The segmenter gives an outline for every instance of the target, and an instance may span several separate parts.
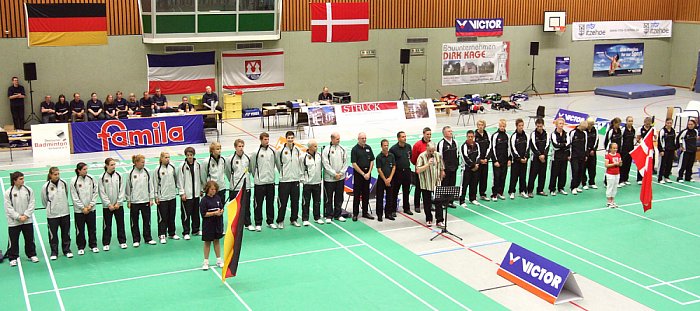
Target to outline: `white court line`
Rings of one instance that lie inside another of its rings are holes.
[[[20,279],[24,297],[25,302],[27,310],[30,311],[32,310],[28,294],[25,277],[24,275],[22,266],[20,258],[17,259],[17,260]],[[2,189],[2,193],[4,196],[5,190],[5,186],[3,181],[1,177],[0,180],[0,186]]]
[[[358,241],[358,242],[366,244],[369,248],[378,254],[386,259],[397,267],[403,270],[421,282],[442,295],[463,309],[467,310],[471,310],[458,301],[441,290],[437,288],[422,278],[400,264],[395,261],[391,258],[367,243],[363,240],[358,237],[341,226],[333,222],[332,224],[334,225]]]
[[[624,209],[619,209],[619,211],[630,214],[643,219],[648,220],[661,225],[681,232],[700,238],[700,235],[680,228],[648,217],[631,212]]]
[[[532,225],[528,223],[522,223],[527,226],[553,237],[578,248],[616,264],[627,269],[654,280],[657,282],[662,282],[664,281],[649,274],[620,262],[609,257],[603,255],[585,247],[568,240]],[[491,208],[485,205],[480,203],[480,205],[492,211],[504,216],[512,219],[517,221],[517,219],[511,216]],[[687,291],[672,284],[669,284],[669,286],[686,293],[697,298],[700,298],[699,296],[691,292]]]
[[[694,300],[687,302],[682,303],[682,305],[687,305],[694,304],[700,302],[700,299],[695,299],[697,300]]]
[[[441,252],[445,252],[462,249],[465,250],[478,247],[485,246],[507,242],[506,240],[502,239],[496,239],[498,240],[493,240],[477,242],[460,246],[440,248],[428,250],[415,254],[421,256],[440,253]]]
[[[608,210],[611,208],[607,207],[603,207],[605,208],[599,208],[580,211],[564,213],[545,216],[525,219],[513,221],[503,222],[505,225],[517,223],[522,223],[537,220],[547,219],[552,218],[572,215],[592,212],[604,210]]]
[[[252,311],[252,310],[249,306],[227,282],[224,282],[225,285],[243,305],[248,311]],[[209,269],[218,277],[219,281],[222,277],[221,274],[217,271],[218,267],[214,267],[216,268]]]
[[[329,235],[325,232],[319,229],[316,225],[312,224],[313,228],[328,238],[336,244],[347,251],[352,255],[364,263],[373,270],[375,271],[385,278],[422,303],[430,309],[435,311],[439,310],[412,292],[392,278],[357,254]],[[371,246],[367,244],[363,241],[360,241],[369,247],[372,248]]]
[[[202,268],[190,268],[192,269],[187,269],[168,272],[145,275],[134,277],[113,280],[93,283],[61,288],[58,290],[62,291],[95,286],[122,282],[142,279],[160,276],[176,274],[193,271],[198,271]],[[241,264],[275,259],[284,258],[302,255],[336,250],[343,249],[339,247],[332,247],[334,248],[329,248],[311,251],[268,257],[238,262]],[[53,290],[45,290],[47,291],[42,291],[30,293],[27,295],[35,295],[53,292]],[[348,248],[362,246],[362,244],[354,244],[356,245],[347,246]]]
[[[39,240],[46,264],[49,270],[49,273],[51,280],[54,292],[58,301],[59,305],[61,311],[65,311],[65,307],[61,296],[53,270],[50,263],[49,257],[46,251],[41,232],[37,223],[34,221],[33,225],[36,231]]]
[[[697,276],[696,276],[670,281],[660,283],[647,286],[649,288],[661,286],[670,284],[677,283],[700,278],[700,275],[699,275]]]
[[[667,299],[682,305],[684,303],[662,293],[657,292],[652,289],[645,286],[635,281],[621,275],[613,271],[596,264],[592,262],[567,251],[542,240],[506,224],[500,222],[490,217],[476,211],[468,207],[462,207],[469,211],[486,219],[490,220],[495,223],[502,225],[514,231],[543,244],[579,260],[604,271],[616,276],[637,286],[648,290],[653,292]],[[480,203],[479,205],[486,206]]]
[[[390,229],[380,230],[377,232],[383,233],[399,231],[413,229],[420,228],[424,228],[424,226],[422,225],[414,225],[416,226],[411,226],[396,228]],[[448,223],[465,222],[464,220],[460,219],[455,219],[457,220],[452,220],[448,221]],[[440,231],[438,230],[432,230],[435,231]]]

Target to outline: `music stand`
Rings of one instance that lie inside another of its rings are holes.
[[[435,192],[435,197],[433,202],[439,204],[443,204],[452,202],[459,197],[461,188],[458,186],[437,186]],[[452,233],[447,229],[448,219],[448,208],[444,206],[444,225],[439,233],[437,233],[434,237],[429,240],[432,241],[441,235],[448,234],[454,236],[460,240],[464,240],[462,238]]]

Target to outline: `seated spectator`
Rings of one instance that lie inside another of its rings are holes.
[[[210,86],[206,86],[205,90],[206,90],[202,97],[202,104],[206,107],[210,109],[211,109],[212,105],[216,105],[219,101],[218,96],[216,93],[212,92],[212,88]]]
[[[140,104],[135,98],[135,94],[130,92],[128,102],[127,101],[128,112],[129,115],[135,115],[140,114]]]
[[[96,93],[92,93],[91,98],[86,105],[87,105],[87,111],[88,121],[99,120],[105,120],[103,103],[98,99]]]
[[[59,94],[58,102],[56,102],[55,107],[56,117],[56,121],[59,122],[64,123],[69,121],[70,120],[71,112],[71,108],[69,102],[68,102],[63,94],[61,94],[60,96]]]
[[[182,99],[182,103],[179,105],[178,110],[179,112],[183,112],[188,113],[195,111],[194,106],[194,105],[190,103],[188,98],[187,96],[183,96]]]
[[[143,96],[139,101],[139,106],[140,108],[149,107],[152,109],[154,108],[153,105],[152,99],[149,93],[147,92],[143,92]]]
[[[103,106],[104,108],[105,119],[116,119],[118,118],[117,111],[117,105],[112,95],[110,93],[106,98],[106,99]]]
[[[116,94],[115,104],[116,104],[117,117],[121,119],[127,117],[128,113],[128,104],[127,99],[123,98],[123,94],[121,91],[117,91]]]
[[[328,102],[328,103],[332,102],[333,97],[331,93],[330,94],[329,89],[328,87],[324,87],[322,91],[318,96],[318,101]]]
[[[41,103],[41,109],[42,121],[40,121],[44,124],[49,123],[55,123],[56,121],[56,116],[55,105],[56,104],[51,101],[51,96],[46,94],[45,99],[46,100]]]
[[[80,94],[78,93],[74,93],[73,97],[74,97],[72,101],[70,102],[71,112],[72,110],[71,120],[72,122],[81,121],[86,121],[85,104],[80,98]]]
[[[156,88],[156,90],[155,94],[151,97],[151,101],[154,107],[154,113],[169,112],[170,110],[167,100],[166,96],[161,93],[161,89],[160,88]]]

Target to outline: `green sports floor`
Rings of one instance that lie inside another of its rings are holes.
[[[120,249],[49,261],[45,211],[40,209],[35,214],[35,239],[41,263],[32,264],[22,255],[21,266],[11,269],[6,262],[0,266],[0,291],[2,310],[137,310],[148,309],[191,310],[204,307],[223,306],[228,310],[262,309],[309,310],[326,309],[341,310],[501,310],[502,306],[362,222],[346,222],[280,230],[264,230],[260,233],[245,232],[238,276],[221,283],[220,269],[200,270],[203,243],[196,236],[190,241],[170,241],[165,245]],[[620,209],[605,208],[601,161],[597,179],[601,189],[586,191],[579,195],[488,202],[450,210],[451,214],[504,239],[521,245],[568,268],[651,308],[659,310],[700,310],[700,276],[698,272],[700,248],[696,211],[700,188],[698,183],[654,185],[654,208],[645,214],[639,203],[638,185],[633,185],[620,189],[617,199]],[[25,170],[27,185],[38,191],[45,178],[47,166]],[[0,217],[0,243],[7,241],[6,218]],[[0,171],[3,190],[9,187],[9,170]],[[72,166],[61,166],[62,177],[69,180],[72,175]],[[101,163],[90,163],[90,174],[102,173]],[[378,153],[379,138],[367,141]],[[153,234],[156,229],[155,212],[152,221]],[[464,136],[462,131],[455,133],[461,142]],[[173,161],[181,161],[182,155],[173,155]],[[158,159],[147,159],[150,168]],[[120,168],[123,172],[129,165],[120,162]],[[414,135],[409,137],[409,143],[419,139]],[[422,214],[412,216],[422,220]],[[210,261],[214,262],[213,249]]]

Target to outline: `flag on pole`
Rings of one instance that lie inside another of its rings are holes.
[[[106,7],[105,3],[73,3],[51,4],[33,4],[25,3],[25,9],[27,20],[28,46],[71,46],[94,45],[104,45],[108,44],[107,33]]]
[[[224,265],[222,275],[222,282],[227,278],[236,276],[240,255],[244,224],[242,217],[243,210],[242,205],[243,196],[246,191],[246,182],[245,184],[246,173],[241,180],[243,184],[235,199],[228,203],[226,208],[228,219],[228,230],[226,230],[224,241]]]
[[[652,202],[652,176],[654,164],[654,147],[653,140],[655,136],[655,132],[654,128],[652,128],[646,135],[641,142],[630,154],[636,165],[639,172],[643,177],[640,195],[640,199],[645,212],[652,208],[651,204]]]
[[[280,49],[273,49],[271,50],[249,51],[228,51],[222,52],[221,62],[222,72],[222,88],[230,90],[260,91],[277,90],[284,89],[285,85],[284,80],[284,51]]]
[[[368,41],[369,25],[369,2],[361,2],[357,3],[310,3],[311,19],[312,42],[343,42]]]
[[[160,88],[163,94],[178,94],[201,93],[205,91],[206,86],[210,86],[215,87],[215,52],[180,53],[163,55],[151,54],[147,54],[148,78],[148,87],[150,93],[155,93],[155,88]]]

